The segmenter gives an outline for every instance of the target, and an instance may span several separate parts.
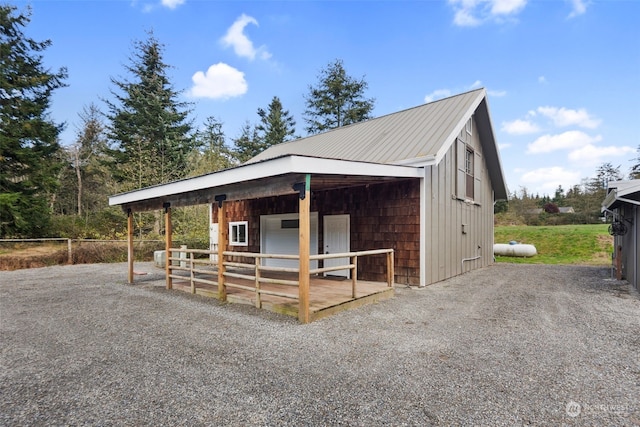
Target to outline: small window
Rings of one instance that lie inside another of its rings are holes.
[[[465,163],[466,185],[466,197],[472,199],[474,198],[474,151],[467,147],[465,155]]]
[[[298,229],[299,227],[299,220],[297,219],[284,219],[282,220],[281,221],[281,229]]]
[[[241,221],[239,222],[229,222],[229,241],[230,245],[237,246],[248,246],[247,230],[248,231],[248,221]]]
[[[473,118],[470,118],[467,122],[465,126],[466,132],[470,135],[472,135],[472,128]]]

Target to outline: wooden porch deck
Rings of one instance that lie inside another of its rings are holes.
[[[385,282],[357,281],[356,298],[352,298],[352,283],[350,279],[333,276],[310,275],[309,298],[310,322],[342,311],[391,298],[394,294],[394,289]],[[299,301],[295,299],[261,293],[259,305],[256,301],[256,293],[248,290],[226,286],[227,302],[253,305],[263,309],[282,314],[298,317]],[[199,283],[192,289],[189,274],[184,274],[184,280],[174,277],[172,283],[173,289],[215,298],[219,297],[217,284]],[[285,293],[297,296],[298,287],[277,284],[263,283],[259,289],[269,292]],[[262,277],[286,280],[297,280],[297,274],[277,272],[263,272]],[[212,271],[211,274],[198,273],[197,278],[217,283],[217,273]],[[254,282],[246,279],[234,278],[233,282],[242,286],[252,287]],[[244,270],[226,270],[241,274],[250,274]]]

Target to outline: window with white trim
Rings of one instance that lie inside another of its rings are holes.
[[[470,118],[466,123],[465,127],[466,131],[469,135],[472,135],[472,128],[473,118]]]
[[[248,246],[248,221],[238,221],[236,222],[229,222],[229,244],[233,246]]]
[[[474,183],[475,185],[474,176],[474,157],[475,153],[471,148],[467,147],[465,151],[465,173],[466,177],[465,184],[466,189],[465,193],[466,197],[470,199],[474,199]]]

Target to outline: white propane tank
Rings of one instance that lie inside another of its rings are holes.
[[[537,251],[534,245],[528,244],[499,244],[494,244],[494,255],[502,256],[525,257],[531,257],[536,255]]]

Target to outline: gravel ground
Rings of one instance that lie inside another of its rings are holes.
[[[421,289],[398,288],[394,299],[346,312],[303,326],[294,319],[239,305],[226,305],[212,299],[163,289],[162,271],[146,263],[136,265],[136,271],[150,272],[134,285],[126,285],[126,264],[62,266],[0,273],[0,425],[229,425],[233,426],[376,425],[640,425],[640,297],[627,283],[610,280],[608,268],[498,264]]]

